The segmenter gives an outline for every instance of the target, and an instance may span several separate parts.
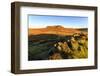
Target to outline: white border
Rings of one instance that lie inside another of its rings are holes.
[[[20,45],[21,43],[20,50],[20,68],[21,70],[30,69],[36,69],[51,68],[69,67],[82,66],[89,66],[94,65],[94,11],[83,10],[69,9],[62,9],[48,8],[32,7],[21,7],[20,10],[20,25],[21,23],[20,28],[21,33],[20,36]],[[45,15],[53,15],[68,16],[79,16],[88,17],[88,59],[75,59],[59,60],[55,60],[47,61],[49,60],[35,61],[28,61],[28,29],[27,31],[28,27],[27,16],[29,14]]]

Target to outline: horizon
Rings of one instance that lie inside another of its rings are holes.
[[[67,26],[65,27],[61,25],[47,25],[49,26],[41,27],[35,27],[35,28],[33,27],[29,27],[29,29],[32,28],[36,29],[41,28],[53,27],[60,26],[64,28],[73,28],[74,30],[74,28],[78,29],[81,28],[79,29],[83,28],[83,29],[88,27],[79,27]]]
[[[87,28],[88,26],[88,17],[73,16],[58,16],[44,15],[29,15],[28,17],[28,21],[29,23],[28,24],[29,28],[46,28],[48,26],[55,26],[59,25],[64,27],[65,28]]]

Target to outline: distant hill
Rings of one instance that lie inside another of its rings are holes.
[[[45,34],[51,34],[64,35],[73,35],[73,33],[79,33],[83,31],[83,32],[87,32],[87,28],[64,28],[64,27],[60,25],[55,25],[57,26],[48,26],[45,28],[29,28],[29,32],[28,30],[29,34],[27,35],[32,35]]]

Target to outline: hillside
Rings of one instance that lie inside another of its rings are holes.
[[[31,29],[29,28],[28,44],[28,58],[29,62],[31,60],[48,60],[63,59],[76,59],[87,58],[88,56],[88,35],[87,33],[88,29],[86,28],[65,28],[61,26],[48,26],[45,28]]]
[[[88,56],[88,38],[87,38],[88,36],[84,34],[80,33],[81,34],[69,36],[67,35],[68,36],[63,36],[51,34],[44,34],[36,35],[32,35],[28,37],[28,60],[48,60],[63,59],[76,59],[87,58]]]
[[[73,33],[80,33],[81,31],[81,29],[71,28],[65,28],[59,25],[55,26],[48,26],[45,28],[34,28],[36,29],[32,28],[29,28],[29,32],[28,30],[29,34],[29,35],[33,35],[42,34],[51,34],[64,35],[73,35]],[[85,32],[85,31],[84,30],[84,32]]]

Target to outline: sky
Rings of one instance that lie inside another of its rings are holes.
[[[61,25],[64,27],[75,28],[87,28],[88,26],[88,17],[84,17],[74,16],[57,16],[43,15],[30,15],[29,14],[28,19],[29,28],[43,28],[47,26]]]

